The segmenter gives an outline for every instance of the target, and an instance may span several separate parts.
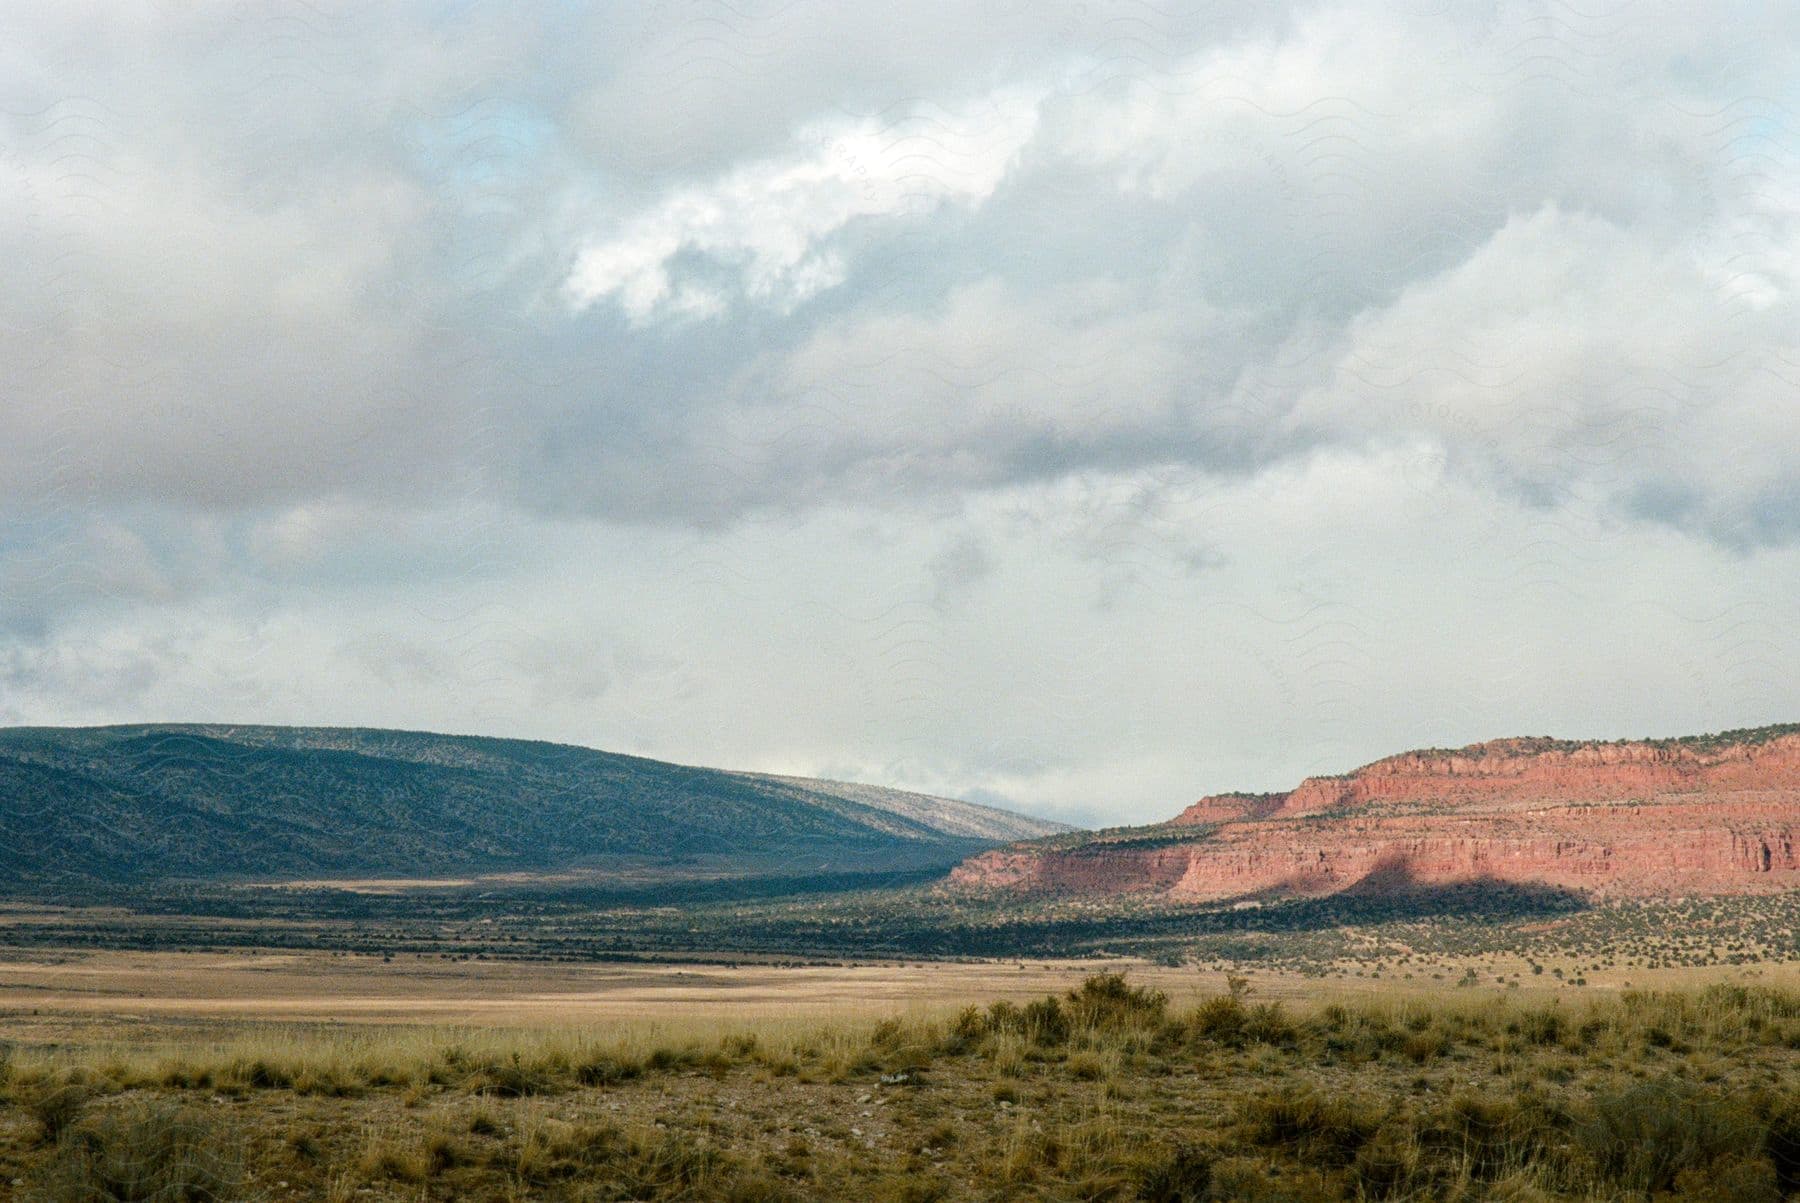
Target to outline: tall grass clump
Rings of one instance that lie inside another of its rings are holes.
[[[38,1197],[62,1203],[207,1203],[236,1198],[243,1169],[228,1133],[201,1113],[162,1102],[139,1102],[120,1110],[95,1116],[64,1132],[36,1184]]]
[[[1723,1173],[1742,1177],[1747,1164],[1761,1160],[1771,1133],[1771,1125],[1737,1100],[1699,1090],[1677,1079],[1636,1084],[1596,1096],[1574,1126],[1577,1147],[1587,1156],[1599,1182],[1639,1195],[1667,1192]],[[1776,1171],[1772,1161],[1765,1166],[1772,1187]]]

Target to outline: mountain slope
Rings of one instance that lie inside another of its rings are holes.
[[[1193,900],[1315,895],[1480,881],[1543,885],[1614,898],[1745,893],[1800,888],[1800,724],[1677,739],[1600,742],[1518,739],[1401,754],[1339,776],[1310,778],[1288,794],[1223,794],[1201,799],[1165,825],[1057,837],[979,854],[952,873],[960,885],[1046,891],[1158,893]]]
[[[697,768],[557,744],[380,730],[201,725],[0,729],[0,874],[21,881],[66,880],[140,881],[179,878],[407,877],[633,864],[699,865],[724,873],[885,872],[951,863],[982,846],[1062,830],[1058,825],[956,801],[870,787]]]

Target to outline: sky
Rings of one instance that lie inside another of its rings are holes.
[[[1208,791],[1282,788],[1404,749],[1527,734],[1613,739],[1800,719],[1800,6],[1753,3],[1395,3],[681,0],[609,5],[72,2],[0,10],[0,724],[208,721],[383,726],[559,740],[678,761],[861,780],[984,801],[1088,826],[1160,820]]]

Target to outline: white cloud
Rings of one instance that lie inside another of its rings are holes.
[[[1381,440],[1409,430],[1435,438],[1456,464],[1551,507],[1578,490],[1611,499],[1612,505],[1741,544],[1765,541],[1774,531],[1800,532],[1800,498],[1786,500],[1798,512],[1757,514],[1784,483],[1800,478],[1800,410],[1779,400],[1800,359],[1793,293],[1771,287],[1751,305],[1719,282],[1688,239],[1672,240],[1553,205],[1513,218],[1459,265],[1408,287],[1391,306],[1367,311],[1351,324],[1328,378],[1303,392],[1294,421],[1342,436]]]
[[[991,196],[1035,128],[1037,96],[1007,89],[957,113],[961,129],[925,112],[881,120],[818,123],[801,130],[789,155],[739,167],[704,185],[682,188],[585,243],[565,284],[565,295],[577,310],[610,299],[636,324],[667,318],[715,316],[740,299],[784,311],[845,280],[845,250],[831,241],[859,218],[903,224],[923,220],[947,204],[976,206]]]

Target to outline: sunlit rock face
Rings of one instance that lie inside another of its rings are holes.
[[[1322,894],[1489,881],[1570,889],[1598,897],[1642,897],[1759,892],[1800,887],[1800,728],[1782,727],[1690,739],[1601,743],[1532,739],[1498,740],[1452,751],[1428,750],[1392,756],[1342,776],[1309,778],[1287,795],[1218,795],[1199,800],[1161,829],[1146,829],[1143,839],[1058,847],[1015,846],[978,855],[957,868],[952,879],[967,886],[1086,892],[1157,892],[1179,901]]]

